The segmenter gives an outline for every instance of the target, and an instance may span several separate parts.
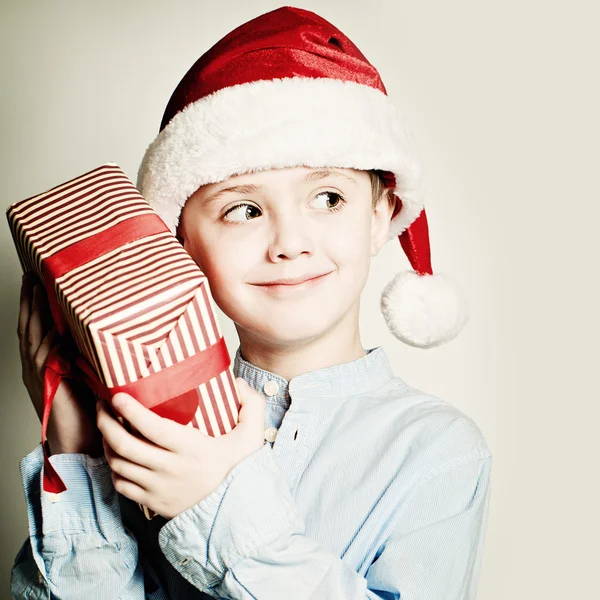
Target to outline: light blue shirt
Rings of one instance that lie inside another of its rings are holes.
[[[266,396],[266,438],[277,436],[236,466],[209,496],[169,521],[159,516],[148,522],[136,504],[115,492],[106,459],[79,454],[59,454],[49,458],[68,488],[54,504],[40,491],[43,457],[40,445],[20,461],[29,519],[29,534],[13,566],[11,585],[12,598],[174,600],[221,598],[272,600],[351,600],[367,598],[413,600],[474,600],[481,566],[490,495],[491,455],[481,431],[471,419],[449,403],[411,387],[393,373],[384,349],[379,346],[355,361],[305,373],[287,381],[242,359],[239,347],[234,360],[234,373]]]

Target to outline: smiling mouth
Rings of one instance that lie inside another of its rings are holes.
[[[281,290],[296,289],[302,287],[309,287],[318,283],[332,272],[322,274],[307,278],[300,278],[284,280],[278,280],[274,282],[268,282],[260,284],[251,284],[270,290]]]

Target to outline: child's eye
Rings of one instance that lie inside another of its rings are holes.
[[[330,191],[326,191],[320,193],[315,196],[315,200],[322,199],[323,204],[322,208],[333,210],[339,210],[345,202],[344,198],[340,194],[336,192]]]
[[[252,205],[244,203],[241,203],[234,206],[227,211],[223,216],[224,219],[229,221],[240,222],[250,220],[258,216],[256,213],[260,213],[259,209]]]

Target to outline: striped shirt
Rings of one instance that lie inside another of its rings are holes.
[[[58,502],[50,503],[41,490],[43,457],[40,445],[20,461],[30,530],[13,567],[11,585],[12,598],[191,600],[211,597],[268,600],[334,600],[339,599],[464,600],[475,599],[481,565],[490,494],[491,455],[480,428],[467,416],[445,401],[413,388],[394,375],[384,349],[377,346],[355,361],[308,372],[288,380],[248,363],[237,349],[233,371],[266,397],[265,440],[263,447],[239,463],[210,495],[169,521],[159,516],[148,522],[136,504],[114,491],[107,459],[78,454],[59,454],[49,458],[67,486]]]

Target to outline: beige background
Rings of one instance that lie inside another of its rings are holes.
[[[599,193],[598,12],[593,3],[513,0],[495,3],[471,1],[302,2],[333,22],[355,42],[380,71],[392,97],[411,123],[427,169],[427,200],[434,270],[450,275],[468,293],[473,317],[460,338],[442,348],[425,351],[404,346],[388,333],[377,306],[384,283],[409,264],[397,243],[389,243],[376,260],[364,296],[362,318],[363,346],[384,345],[398,374],[411,384],[447,400],[472,417],[484,433],[494,456],[490,513],[478,599],[487,600],[598,598],[597,570],[599,562],[598,419],[598,296],[595,267]],[[113,159],[134,179],[144,150],[156,134],[164,106],[179,79],[199,55],[233,27],[279,4],[265,1],[84,3],[3,1],[0,15],[2,135],[0,139],[3,206],[47,189]],[[0,223],[2,279],[0,301],[1,451],[2,455],[0,597],[8,597],[9,568],[28,531],[18,463],[39,441],[40,427],[20,379],[16,332],[20,271],[5,220]],[[237,347],[235,330],[221,317],[230,351]]]

